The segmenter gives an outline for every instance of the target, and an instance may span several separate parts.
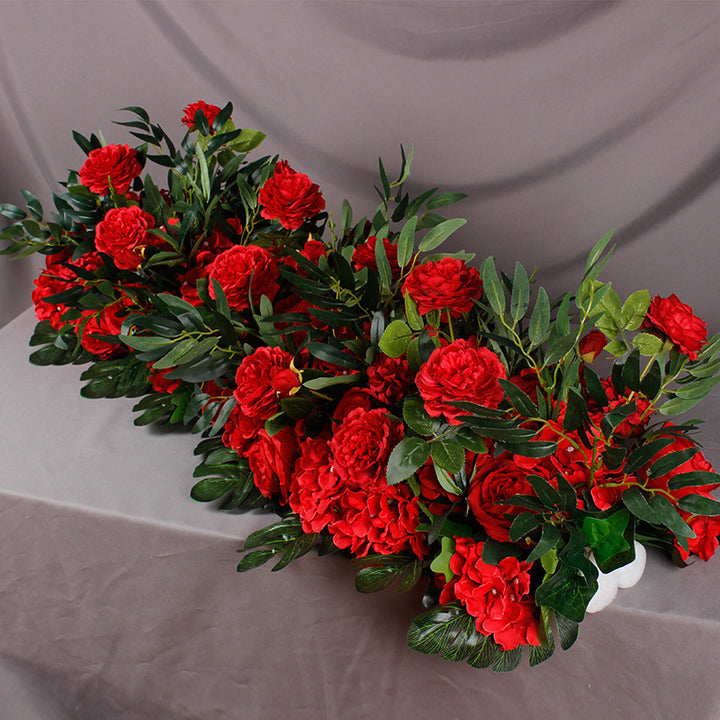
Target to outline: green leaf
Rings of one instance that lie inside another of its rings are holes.
[[[434,463],[452,474],[458,473],[465,467],[465,451],[462,445],[455,439],[447,437],[441,437],[433,440],[430,444],[431,455]]]
[[[428,459],[430,455],[430,443],[421,438],[415,437],[406,437],[397,444],[390,455],[386,472],[387,481],[389,485],[394,485],[413,475]]]
[[[410,327],[403,321],[399,320],[395,320],[386,327],[378,345],[382,352],[390,357],[396,358],[402,356],[413,338],[414,334]]]
[[[543,522],[543,516],[539,514],[530,512],[524,512],[519,514],[514,518],[509,530],[509,537],[512,542],[517,542],[534,530]]]
[[[540,412],[537,406],[528,395],[515,384],[505,379],[500,379],[499,382],[505,394],[517,412],[524,417],[529,418],[536,418],[540,417]]]
[[[529,305],[530,293],[529,281],[526,270],[519,262],[516,261],[510,305],[510,312],[515,323],[524,317]]]
[[[542,533],[540,539],[527,558],[527,562],[533,562],[557,546],[561,539],[561,534],[557,527],[549,523],[545,523],[542,527]]]
[[[720,515],[720,502],[712,498],[694,494],[689,494],[679,499],[678,506],[685,511],[696,515],[711,516],[716,516]]]
[[[233,149],[237,152],[245,153],[254,149],[262,143],[266,136],[263,132],[245,127],[238,138],[231,143]]]
[[[215,500],[226,494],[234,486],[234,480],[223,478],[205,478],[194,485],[191,491],[191,498],[200,502],[207,502]]]
[[[653,360],[653,361],[646,373],[640,384],[640,390],[649,400],[653,400],[659,393],[662,385],[662,372],[661,367],[657,360]]]
[[[466,219],[450,219],[439,223],[428,232],[419,243],[419,250],[422,252],[428,252],[435,249],[444,242],[444,240],[466,223]]]
[[[502,316],[504,312],[506,303],[505,289],[498,276],[493,256],[488,256],[483,262],[480,269],[480,273],[483,281],[483,293],[493,310],[497,315]]]
[[[673,490],[688,487],[701,487],[707,485],[711,485],[720,484],[720,474],[714,472],[704,471],[689,471],[691,472],[679,473],[672,476],[668,482],[668,489]]]
[[[560,505],[561,500],[559,492],[545,479],[538,475],[529,474],[526,478],[533,488],[542,504],[548,509],[553,510]]]
[[[403,227],[398,238],[398,251],[397,256],[399,267],[404,268],[409,264],[414,254],[414,239],[418,217],[414,214],[406,223]]]
[[[579,627],[577,623],[561,615],[556,615],[555,618],[559,637],[562,650],[568,650],[574,643],[577,640]]]
[[[633,486],[624,491],[622,495],[622,502],[633,515],[643,521],[653,524],[660,524],[660,519],[655,511],[648,502],[639,487]]]
[[[641,332],[634,337],[632,342],[632,346],[637,349],[644,356],[655,356],[661,352],[664,344],[663,340],[655,335],[648,333]]]
[[[583,530],[587,538],[588,543],[593,550],[594,556],[599,568],[603,573],[607,573],[634,560],[635,555],[633,543],[625,536],[630,520],[630,513],[623,508],[605,517],[596,517],[586,516],[583,522]]]
[[[311,355],[321,360],[340,367],[350,369],[360,369],[364,368],[364,363],[356,357],[342,351],[341,349],[329,344],[317,342],[307,342],[305,347]]]
[[[118,339],[130,348],[140,351],[150,351],[164,348],[168,348],[174,344],[175,340],[171,338],[157,337],[151,337],[132,335],[128,336],[120,335]]]
[[[675,508],[667,498],[661,495],[655,494],[650,499],[649,503],[660,523],[669,529],[678,539],[681,545],[684,539],[696,537],[696,534],[680,515]]]
[[[698,447],[692,447],[677,451],[668,453],[659,458],[649,466],[648,471],[649,477],[654,478],[660,477],[677,468],[689,460],[700,451]]]
[[[438,429],[441,424],[439,420],[430,416],[425,409],[423,399],[417,396],[409,396],[404,400],[403,407],[403,418],[405,422],[409,427],[420,435],[431,436]]]
[[[591,269],[597,264],[609,242],[613,236],[615,230],[612,230],[605,234],[593,247],[590,252],[586,261],[586,276],[590,273]]]
[[[540,287],[538,291],[534,309],[529,322],[528,331],[528,336],[533,347],[540,345],[546,338],[548,332],[550,321],[550,305],[547,293],[544,288]]]
[[[651,299],[648,290],[644,289],[633,292],[627,299],[622,307],[620,321],[621,327],[627,330],[633,331],[639,329],[644,319],[650,305]]]
[[[573,622],[579,623],[583,620],[588,603],[597,590],[597,581],[589,584],[572,568],[560,563],[555,573],[546,578],[536,591],[535,600],[538,605],[551,608]]]
[[[659,452],[666,447],[676,442],[675,438],[661,437],[653,440],[638,447],[629,455],[624,467],[625,474],[632,474],[651,459]]]
[[[622,370],[622,378],[626,387],[633,391],[639,391],[640,387],[640,354],[638,349],[631,351],[624,364]]]

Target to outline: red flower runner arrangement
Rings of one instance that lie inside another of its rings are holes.
[[[136,424],[182,423],[201,438],[193,497],[225,509],[267,508],[281,519],[246,538],[240,572],[272,561],[276,570],[314,548],[351,557],[359,591],[423,589],[426,611],[412,621],[407,641],[414,650],[501,671],[517,667],[527,646],[531,666],[574,642],[600,575],[633,563],[638,542],[666,549],[681,566],[693,554],[707,561],[718,547],[720,504],[712,495],[720,480],[693,438],[697,421],[675,425],[664,417],[684,413],[720,380],[720,333],[708,338],[706,324],[675,296],[653,298],[643,289],[624,300],[599,275],[607,260],[610,233],[592,248],[578,287],[552,301],[517,262],[513,275],[497,272],[492,256],[473,267],[468,253],[443,254],[437,248],[466,221],[444,218],[435,211],[464,197],[430,190],[412,198],[404,189],[412,158],[403,152],[399,177],[392,183],[380,161],[379,207],[371,219],[355,223],[346,201],[338,223],[327,213],[319,186],[278,158],[249,156],[265,135],[233,126],[230,103],[222,109],[201,101],[187,106],[181,121],[188,128],[179,148],[141,107],[125,125],[141,145],[110,145],[73,133],[88,158],[53,198],[57,213],[47,220],[37,198],[23,190],[28,212],[4,203],[0,211],[14,222],[0,234],[7,255],[45,253],[47,262],[32,295],[38,318],[31,361],[40,364],[86,363],[84,397],[138,396]],[[167,185],[159,188],[143,169],[149,161],[167,170]],[[605,378],[593,364],[601,358],[613,359]]]

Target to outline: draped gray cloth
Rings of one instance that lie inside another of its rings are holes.
[[[33,190],[47,208],[58,181],[85,159],[70,134],[101,132],[108,142],[133,142],[112,120],[129,119],[117,108],[140,104],[178,140],[183,106],[200,99],[219,105],[233,101],[235,124],[268,133],[262,152],[277,153],[319,183],[335,216],[348,196],[358,216],[374,214],[378,155],[395,172],[401,144],[416,148],[409,188],[467,192],[468,198],[450,210],[469,221],[447,244],[494,257],[507,272],[519,258],[555,294],[577,282],[588,248],[610,228],[616,228],[616,250],[603,275],[623,296],[640,287],[664,296],[674,292],[708,322],[710,333],[720,329],[718,223],[720,210],[720,3],[706,2],[320,1],[142,2],[0,1],[0,202],[23,203],[18,188]],[[713,672],[720,661],[719,571],[716,559],[677,572],[655,555],[642,582],[606,611],[584,623],[579,644],[537,668],[498,675],[417,655],[405,647],[406,624],[419,610],[416,594],[362,596],[353,591],[351,570],[340,559],[306,557],[277,574],[262,570],[238,577],[232,568],[241,539],[270,518],[220,515],[190,502],[192,438],[134,428],[126,400],[90,401],[78,398],[78,367],[37,369],[28,367],[26,342],[32,328],[32,310],[0,331],[0,501],[2,552],[0,563],[0,717],[4,719],[127,718],[452,718],[717,718],[720,700]],[[0,258],[0,325],[27,309],[40,258],[11,262]],[[692,415],[708,419],[703,438],[707,457],[720,464],[720,402],[704,402]]]

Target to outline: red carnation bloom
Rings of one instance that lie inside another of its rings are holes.
[[[696,360],[699,352],[707,340],[707,326],[705,322],[694,315],[691,307],[681,302],[675,294],[671,294],[667,299],[657,296],[653,298],[642,325],[642,329],[648,329],[652,331],[658,331],[676,345],[680,351],[688,356],[692,360]]]
[[[137,270],[142,264],[146,247],[163,243],[162,239],[146,232],[155,226],[154,217],[137,206],[120,208],[109,209],[104,218],[96,227],[95,243],[98,250],[111,256],[115,265],[120,269]]]
[[[127,145],[111,144],[91,151],[79,172],[80,181],[93,192],[103,195],[108,194],[111,182],[115,194],[123,194],[127,192],[133,179],[139,175],[142,169],[135,150]]]
[[[428,262],[414,268],[407,277],[403,286],[403,293],[409,293],[423,315],[434,310],[443,310],[447,308],[453,318],[458,318],[473,307],[475,300],[479,299],[482,293],[482,283],[478,270],[459,259],[446,257],[436,262]]]
[[[372,365],[367,368],[368,380],[368,391],[381,402],[389,405],[400,400],[410,393],[415,378],[405,357],[395,358],[380,354],[375,359]]]
[[[251,291],[253,303],[257,304],[264,293],[272,301],[279,288],[277,281],[279,273],[276,261],[269,251],[256,245],[234,245],[217,256],[210,266],[209,277],[217,280],[225,293],[230,307],[239,310],[249,309],[248,291]],[[209,289],[210,297],[215,298],[214,288],[211,282]]]
[[[425,403],[425,410],[432,416],[437,417],[444,414],[450,424],[458,425],[462,422],[456,418],[468,413],[447,403],[454,401],[468,401],[492,408],[497,408],[504,396],[499,380],[506,378],[506,370],[495,353],[484,347],[478,348],[474,341],[459,339],[443,347],[434,350],[429,359],[421,368],[415,378],[415,382]]]
[[[385,482],[385,471],[388,458],[392,450],[402,437],[402,422],[391,422],[386,409],[375,409],[367,410],[362,407],[356,407],[345,416],[341,425],[336,426],[330,444],[335,471],[348,486],[372,487]]]
[[[363,557],[372,551],[381,554],[392,554],[410,550],[418,557],[424,557],[428,550],[424,536],[415,531],[420,520],[417,499],[406,484],[360,489],[348,489],[339,495],[336,505],[337,518],[329,524],[328,529],[332,535],[334,544],[341,549],[349,548],[356,557]]]
[[[470,615],[476,618],[475,624],[478,632],[485,636],[491,636],[505,650],[511,650],[521,645],[539,645],[537,608],[530,594],[530,563],[522,562],[513,557],[505,557],[496,566],[485,563],[482,559],[482,550],[484,543],[457,537],[455,551],[450,560],[450,568],[456,575],[443,589],[439,598],[442,605],[458,600]]]
[[[377,272],[378,268],[375,251],[377,240],[377,236],[369,236],[365,242],[355,248],[352,256],[352,260],[356,270],[367,267]],[[397,259],[398,245],[383,237],[383,244],[388,261],[390,266],[392,278],[397,279],[400,275],[401,270]]]
[[[335,517],[334,508],[338,498],[346,489],[333,469],[327,437],[321,436],[314,438],[308,438],[300,444],[300,454],[290,486],[289,504],[292,509],[301,519],[305,533],[321,532]]]
[[[289,397],[300,384],[299,376],[289,368],[294,358],[291,354],[277,347],[262,346],[244,358],[237,369],[235,378],[237,387],[233,393],[240,411],[249,417],[266,420],[280,410],[280,399]]]
[[[184,109],[184,115],[180,121],[187,126],[190,132],[196,130],[194,119],[197,111],[201,109],[207,120],[211,130],[211,134],[214,132],[213,127],[214,120],[221,110],[219,107],[209,104],[204,101],[200,101],[187,105]]]
[[[322,211],[325,207],[325,202],[318,185],[311,182],[308,176],[293,170],[286,161],[281,161],[276,164],[274,174],[265,183],[259,192],[258,199],[259,203],[262,207],[261,216],[269,220],[277,219],[284,228],[291,230],[297,230],[308,219]]]

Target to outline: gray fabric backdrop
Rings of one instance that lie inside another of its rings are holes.
[[[494,256],[506,271],[520,258],[554,292],[576,280],[588,248],[610,228],[617,228],[617,250],[604,275],[622,295],[642,286],[662,296],[674,291],[708,322],[711,333],[720,330],[718,223],[720,207],[720,2],[657,2],[371,1],[367,0],[191,2],[0,0],[0,201],[20,203],[19,187],[31,189],[46,203],[58,181],[84,161],[70,131],[102,132],[109,142],[127,142],[118,107],[140,104],[179,138],[182,106],[199,99],[220,105],[232,99],[236,124],[267,131],[266,152],[279,153],[321,185],[331,210],[348,196],[359,215],[373,212],[377,155],[396,168],[400,144],[416,146],[412,189],[432,187],[469,193],[454,212],[470,219],[451,244]],[[308,558],[277,575],[260,571],[239,581],[232,571],[235,547],[258,519],[245,517],[236,527],[193,506],[187,498],[192,460],[181,455],[179,437],[158,438],[132,428],[122,401],[77,401],[77,369],[23,371],[32,318],[27,314],[0,333],[4,372],[0,389],[0,504],[2,636],[0,659],[0,716],[4,720],[86,718],[382,718],[431,717],[630,718],[717,718],[720,702],[712,671],[720,661],[717,562],[673,575],[663,566],[612,608],[588,622],[580,646],[536,670],[500,677],[417,656],[404,648],[404,633],[415,598],[362,597],[352,591],[350,571],[332,560]],[[27,308],[38,259],[12,263],[0,258],[0,326]],[[709,458],[720,464],[720,405],[715,398],[696,411],[710,421],[704,438]],[[138,477],[156,462],[156,477]],[[139,479],[153,491],[137,496]]]

